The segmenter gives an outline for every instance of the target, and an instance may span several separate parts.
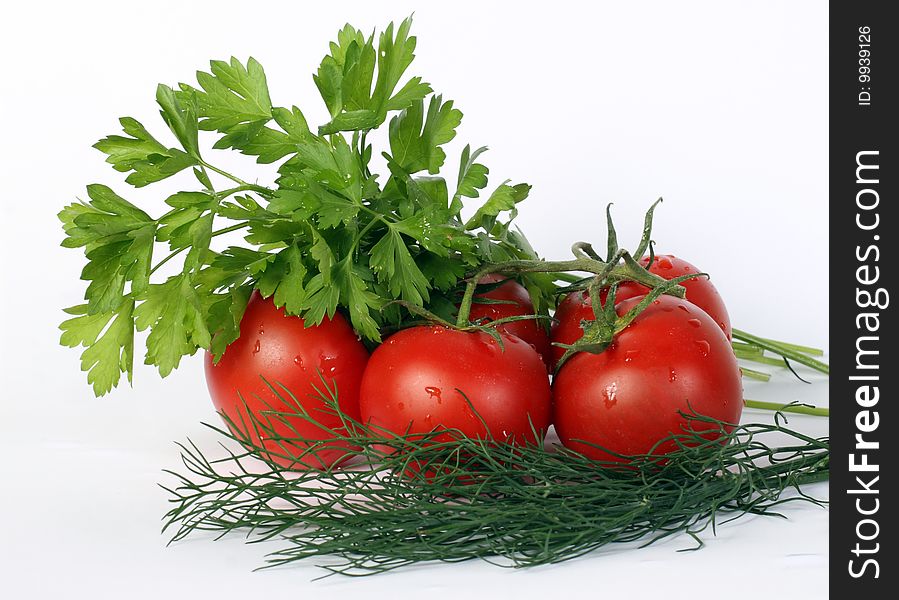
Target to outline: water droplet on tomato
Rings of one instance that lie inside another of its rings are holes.
[[[673,368],[669,368],[669,382],[675,382],[677,379],[677,375],[674,369]]]
[[[333,356],[328,356],[320,353],[319,358],[319,369],[322,374],[334,375],[336,371],[336,366],[337,358]]]
[[[687,313],[691,313],[690,312],[689,308],[685,307],[687,306],[683,304],[678,304],[678,308]]]
[[[657,262],[659,268],[665,269],[669,269],[673,268],[673,264],[668,257],[660,257]]]
[[[508,431],[506,430],[502,430],[501,435],[502,433],[502,439],[505,440],[509,439],[510,437],[510,435]]]
[[[617,383],[613,382],[603,390],[603,400],[605,405],[607,409],[613,407],[617,402]]]
[[[699,319],[693,318],[688,320],[687,319],[687,323],[696,328],[697,328],[701,327],[701,322]]]
[[[252,349],[253,354],[257,354],[260,350],[261,346],[260,341],[261,340],[257,339],[254,344],[253,351]]]
[[[397,405],[398,410],[402,411],[405,407],[404,403],[400,402]]]
[[[262,325],[260,325],[258,329],[258,333],[259,335],[263,335],[264,333],[264,326]]]
[[[710,346],[707,340],[696,340],[695,343],[699,350],[701,354],[705,357],[709,355],[710,351]]]
[[[302,368],[304,367],[303,361],[301,356],[297,354],[294,358],[294,363],[298,366]]]
[[[442,403],[441,392],[441,388],[430,386],[424,388],[425,391],[431,399],[436,399],[438,404]]]
[[[625,354],[625,362],[628,363],[632,361],[639,355],[640,351],[638,350],[628,350]]]

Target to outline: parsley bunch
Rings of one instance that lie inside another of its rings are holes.
[[[488,183],[488,168],[478,161],[485,148],[463,150],[452,194],[446,177],[439,175],[447,157],[442,147],[454,138],[463,114],[419,77],[403,78],[414,57],[416,38],[410,35],[411,18],[394,27],[391,23],[376,39],[347,24],[339,33],[313,78],[330,114],[330,121],[313,131],[299,107],[273,107],[263,67],[255,60],[212,61],[210,72],[197,72],[197,85],[158,86],[156,96],[164,123],[178,143],[169,148],[132,117],[121,118],[123,134],[111,135],[94,144],[131,186],[143,187],[176,175],[193,175],[199,185],[166,198],[170,210],[156,219],[106,186],[97,184],[87,186],[88,201],[70,204],[59,214],[66,236],[62,246],[83,249],[88,261],[80,277],[88,283],[84,303],[65,310],[72,316],[61,324],[63,345],[84,347],[81,364],[97,396],[111,391],[124,373],[132,380],[135,330],[149,330],[145,360],[165,376],[178,367],[182,357],[203,348],[219,357],[238,336],[240,320],[253,289],[311,325],[344,310],[359,335],[376,344],[384,329],[402,326],[420,306],[442,316],[453,312],[455,296],[465,275],[486,262],[537,258],[524,236],[510,226],[518,203],[528,196],[530,185],[503,183],[494,189],[469,220],[460,216],[464,198],[477,199]],[[217,132],[214,149],[234,149],[264,164],[279,163],[273,186],[252,184],[211,164],[201,155],[200,131]],[[554,290],[550,274],[522,275],[537,310],[546,310]],[[384,158],[389,172],[380,175],[370,171],[373,146],[368,135],[389,121]],[[210,246],[213,237],[240,230],[246,244],[217,251]],[[158,282],[153,277],[160,265],[181,257],[181,271]],[[230,182],[227,190],[214,187],[210,173]],[[168,244],[168,253],[154,265],[157,244]]]

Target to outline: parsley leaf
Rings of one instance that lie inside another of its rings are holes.
[[[229,62],[214,60],[210,62],[211,73],[197,71],[197,80],[203,91],[184,85],[180,86],[182,90],[194,92],[197,104],[197,113],[200,118],[199,128],[206,131],[216,131],[227,133],[239,126],[259,122],[268,122],[272,117],[272,107],[265,74],[261,65],[251,57],[245,66],[233,56]]]
[[[126,282],[131,282],[133,292],[142,292],[149,283],[149,276],[156,222],[146,213],[103,185],[93,184],[87,187],[90,203],[78,203],[67,206],[58,214],[67,237],[61,242],[64,247],[84,247],[89,262],[82,271],[82,279],[90,281],[85,296],[90,314],[114,311],[123,301]]]
[[[199,161],[200,157],[198,133],[197,103],[195,93],[177,95],[174,90],[168,86],[161,84],[157,87],[157,102],[161,108],[160,114],[169,128],[179,141],[184,149],[190,156]]]
[[[349,311],[350,319],[354,329],[363,336],[374,341],[381,341],[378,324],[372,316],[372,310],[379,311],[383,303],[376,294],[370,291],[362,277],[363,270],[359,266],[354,266],[350,256],[348,256],[335,265],[333,272],[333,277],[343,300]]]
[[[275,255],[271,263],[267,265],[258,280],[256,286],[263,297],[273,296],[273,301],[276,306],[283,307],[288,314],[296,315],[300,314],[305,303],[307,294],[304,286],[307,269],[303,262],[301,252],[298,246],[292,245]]]
[[[528,196],[531,186],[523,183],[510,186],[507,180],[496,189],[487,200],[465,224],[465,229],[470,230],[482,227],[487,231],[491,231],[498,215],[502,212],[514,210],[516,205]]]
[[[462,112],[453,107],[453,101],[442,102],[442,96],[431,96],[426,119],[423,113],[423,101],[418,100],[391,120],[389,127],[390,146],[393,160],[410,174],[425,170],[432,174],[436,174],[445,161],[446,155],[440,146],[449,142],[455,137],[455,130],[461,122]]]
[[[405,241],[399,231],[390,227],[385,234],[372,248],[370,252],[370,265],[379,280],[387,284],[391,295],[422,307],[429,299],[428,293],[429,285],[428,281],[414,261]]]
[[[206,311],[209,330],[213,332],[209,349],[212,354],[216,363],[221,359],[229,344],[237,339],[240,334],[240,323],[253,289],[251,285],[232,286],[226,293],[209,296],[209,305]]]
[[[289,109],[277,107],[272,109],[272,114],[276,123],[281,127],[282,131],[265,126],[262,122],[256,122],[245,125],[234,127],[212,147],[218,149],[234,148],[246,155],[257,156],[257,162],[264,164],[275,162],[297,151],[297,145],[310,141],[312,136],[302,112],[295,106]]]
[[[482,164],[474,162],[487,148],[481,147],[471,153],[470,145],[466,145],[461,154],[460,167],[457,182],[457,189],[453,197],[450,209],[453,215],[458,215],[462,207],[462,197],[475,198],[479,197],[479,191],[487,186],[489,169]]]
[[[152,284],[138,299],[143,301],[134,310],[135,324],[139,331],[150,329],[147,344],[146,364],[156,365],[164,378],[178,367],[182,356],[194,354],[197,348],[210,348],[211,337],[205,321],[200,296],[187,275],[183,273],[172,277],[162,284]]]
[[[183,151],[173,148],[167,148],[150,135],[141,123],[130,117],[122,117],[120,122],[126,136],[111,135],[97,142],[93,147],[107,155],[106,162],[110,163],[116,171],[130,172],[125,181],[136,187],[142,187],[169,177],[187,168],[198,164],[196,159]]]
[[[122,373],[126,373],[130,383],[133,370],[134,336],[134,326],[132,314],[134,303],[129,297],[112,311],[89,314],[87,305],[80,305],[66,309],[67,314],[77,315],[59,325],[62,332],[60,343],[68,347],[84,346],[85,350],[81,353],[81,370],[88,372],[88,383],[92,385],[95,395],[100,396],[107,393],[118,384]]]
[[[403,21],[394,33],[393,22],[380,34],[377,53],[373,44],[373,36],[366,39],[362,32],[348,25],[338,33],[338,41],[331,44],[331,53],[324,58],[314,79],[332,117],[329,123],[319,128],[319,135],[327,135],[343,131],[369,130],[378,127],[385,121],[388,111],[402,110],[431,93],[431,88],[418,77],[412,77],[394,96],[394,90],[414,57],[416,38],[409,35],[412,22],[410,18]],[[378,76],[374,80],[376,64]]]

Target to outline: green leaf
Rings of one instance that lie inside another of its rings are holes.
[[[256,276],[265,271],[276,258],[275,254],[239,247],[232,246],[226,249],[212,260],[211,266],[232,273],[245,273],[249,276]]]
[[[263,297],[273,296],[273,302],[278,307],[284,307],[288,314],[296,315],[300,314],[306,301],[306,291],[304,286],[307,270],[302,260],[302,255],[298,246],[293,245],[286,248],[276,255],[271,263],[267,265],[256,285]]]
[[[134,310],[136,328],[141,331],[151,329],[147,341],[147,350],[145,363],[157,366],[162,377],[166,376],[179,366],[182,356],[194,354],[197,348],[210,348],[211,337],[206,325],[200,297],[185,273],[171,277],[163,284],[152,284],[138,299],[143,301]]]
[[[320,138],[298,145],[296,155],[282,166],[282,173],[290,173],[290,185],[301,194],[279,194],[282,200],[276,201],[272,210],[276,212],[302,210],[308,215],[314,214],[318,216],[320,228],[333,228],[352,221],[360,209],[364,191],[370,183],[366,181],[358,156],[342,136],[335,136],[331,141]],[[282,186],[287,177],[282,177]]]
[[[389,128],[389,140],[393,160],[410,174],[425,170],[432,174],[438,173],[445,160],[446,156],[441,146],[455,138],[455,130],[461,122],[462,114],[458,109],[454,109],[452,100],[443,103],[440,95],[431,97],[426,118],[423,114],[423,101],[417,101],[392,119]]]
[[[431,285],[441,291],[448,291],[456,287],[461,279],[465,276],[469,266],[456,257],[440,256],[431,253],[427,253],[417,257],[416,261],[422,273]]]
[[[366,75],[370,84],[374,69],[373,63],[368,70],[368,74],[359,64],[363,46],[371,45],[371,40],[366,41],[364,34],[347,23],[342,30],[338,32],[338,41],[330,43],[330,54],[324,57],[317,73],[312,76],[325,102],[332,117],[336,117],[344,108],[344,71],[357,71],[355,77],[356,81],[364,80]],[[358,99],[353,101],[358,105]],[[361,87],[357,85],[348,87]]]
[[[213,146],[217,149],[235,148],[245,155],[257,156],[257,162],[264,164],[272,163],[296,152],[299,144],[309,142],[313,136],[309,130],[305,118],[296,106],[290,110],[278,107],[271,110],[275,121],[284,131],[281,131],[265,126],[263,122],[256,122],[238,125],[233,128]]]
[[[210,246],[214,217],[214,213],[209,213],[192,222],[188,228],[189,244],[189,250],[187,255],[184,260],[183,270],[186,272],[197,268],[203,264]]]
[[[408,67],[414,59],[414,52],[416,45],[416,38],[409,35],[413,18],[410,16],[402,22],[396,31],[395,38],[393,34],[394,24],[390,23],[386,29],[380,34],[378,48],[378,76],[372,96],[372,105],[378,108],[378,112],[386,116],[387,107],[393,95],[394,90]]]
[[[351,111],[342,113],[333,118],[329,123],[320,127],[319,132],[320,135],[329,135],[343,131],[368,130],[378,128],[383,122],[384,118],[373,111],[366,109],[361,110]]]
[[[63,322],[60,326],[62,333],[60,343],[65,346],[72,347],[81,346],[85,348],[81,355],[81,370],[88,372],[88,381],[93,387],[95,395],[102,396],[118,385],[122,373],[126,373],[130,383],[133,371],[134,324],[132,314],[134,304],[133,300],[129,300],[120,304],[116,310],[102,313],[88,314],[88,305],[82,305],[70,308],[65,311],[76,316]]]
[[[180,142],[183,148],[190,156],[199,161],[200,157],[198,138],[198,120],[196,99],[194,93],[181,94],[180,99],[173,89],[163,84],[158,84],[156,98],[161,109],[160,113],[169,128]]]
[[[388,101],[386,107],[387,111],[401,111],[424,99],[429,94],[433,91],[430,85],[422,81],[421,77],[413,77],[392,97]]]
[[[217,294],[209,297],[209,306],[207,310],[207,325],[212,334],[210,349],[216,364],[220,360],[226,351],[228,345],[237,339],[240,334],[240,323],[253,290],[251,285],[240,285],[233,287],[223,294]]]
[[[381,338],[377,323],[372,316],[372,311],[378,312],[383,303],[377,295],[370,291],[358,271],[358,266],[354,266],[350,255],[335,265],[333,276],[336,285],[339,289],[342,303],[348,308],[351,322],[355,331],[368,339],[379,342]]]
[[[379,280],[387,284],[392,297],[401,299],[421,307],[430,300],[428,294],[429,283],[415,262],[400,232],[391,227],[379,241],[370,250],[370,266]]]
[[[467,230],[475,229],[481,227],[488,231],[492,229],[496,216],[503,212],[515,209],[516,204],[528,196],[531,186],[523,183],[510,186],[507,180],[497,188],[487,200],[465,224]]]
[[[140,122],[130,117],[124,117],[119,120],[126,136],[110,135],[92,146],[107,155],[106,162],[110,163],[116,171],[130,172],[125,181],[137,188],[159,181],[197,164],[196,159],[182,151],[172,148],[167,148],[150,135]]]
[[[312,277],[306,287],[307,296],[303,308],[303,317],[307,326],[320,324],[327,315],[330,319],[335,314],[340,300],[341,291],[339,287],[325,282],[324,271]],[[329,280],[331,273],[329,269],[328,274]]]
[[[198,239],[197,220],[204,219],[202,227],[208,227],[211,235],[212,215],[211,211],[217,207],[218,200],[214,195],[204,192],[179,192],[166,199],[166,203],[176,209],[159,219],[159,228],[156,234],[157,241],[169,242],[170,248],[176,250],[189,247]]]
[[[279,188],[274,193],[266,208],[273,213],[279,215],[292,215],[296,214],[294,218],[305,221],[315,214],[321,204],[313,193],[309,191],[308,186],[304,182],[304,189]]]
[[[314,184],[319,184],[356,204],[361,203],[365,181],[357,155],[342,136],[334,136],[330,141],[320,138],[298,145],[295,156],[282,167],[298,176],[306,189],[311,189]]]
[[[338,33],[338,41],[331,44],[331,53],[323,59],[314,79],[332,117],[331,121],[318,129],[320,135],[328,135],[342,131],[357,131],[377,128],[385,121],[388,111],[402,110],[423,99],[432,89],[418,77],[413,77],[394,95],[396,87],[414,57],[416,38],[409,35],[412,22],[410,18],[402,22],[394,34],[394,24],[390,24],[380,36],[376,53],[372,37],[366,39],[362,32],[348,25]],[[377,80],[373,79],[377,64]]]
[[[61,244],[65,247],[84,247],[88,263],[83,269],[81,278],[90,282],[85,295],[90,314],[111,312],[118,308],[124,299],[126,282],[131,282],[132,291],[141,292],[148,286],[156,223],[144,212],[105,186],[93,183],[86,188],[91,202],[68,205],[58,214],[67,236]]]
[[[313,243],[309,251],[311,256],[317,263],[323,284],[326,285],[330,284],[332,266],[335,261],[334,255],[327,241],[313,228],[311,228]],[[329,314],[333,315],[333,310]]]
[[[240,125],[259,122],[264,123],[272,119],[272,107],[265,74],[261,65],[251,57],[245,66],[233,56],[229,62],[214,60],[210,62],[211,73],[197,71],[197,80],[202,90],[197,90],[183,85],[181,89],[195,92],[197,104],[197,114],[200,118],[199,126],[202,130],[228,133]]]
[[[473,152],[470,151],[470,146],[466,145],[462,152],[456,190],[450,208],[453,215],[458,215],[462,207],[462,197],[477,198],[480,190],[487,186],[489,169],[485,165],[474,162],[488,148],[482,146]]]

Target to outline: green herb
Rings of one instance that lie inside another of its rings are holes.
[[[700,534],[745,514],[776,515],[778,506],[793,501],[821,502],[806,494],[802,486],[828,478],[829,450],[827,438],[815,439],[784,427],[783,415],[776,414],[774,424],[744,424],[732,430],[721,422],[691,414],[692,431],[674,437],[679,449],[666,456],[631,456],[625,464],[596,462],[563,447],[515,446],[489,439],[470,439],[456,431],[438,430],[426,435],[398,436],[344,418],[348,433],[333,432],[333,438],[316,442],[306,451],[313,454],[332,446],[352,446],[353,467],[324,471],[284,471],[271,457],[293,458],[295,439],[279,436],[272,425],[289,426],[293,417],[314,421],[285,389],[271,390],[295,412],[263,411],[241,423],[229,422],[229,431],[211,426],[230,442],[226,458],[213,459],[191,442],[181,446],[184,472],[172,474],[178,481],[168,487],[173,505],[166,517],[166,528],[175,527],[174,542],[196,531],[241,532],[252,541],[280,539],[285,546],[268,556],[268,567],[310,559],[334,574],[368,575],[427,561],[457,562],[478,558],[505,566],[528,567],[572,559],[614,542],[647,543],[685,532],[701,547]],[[248,430],[268,441],[265,449],[253,442]],[[781,447],[764,443],[770,433],[783,440]],[[336,406],[336,391],[328,391],[331,407]],[[235,442],[242,450],[230,450]]]
[[[476,199],[487,186],[488,168],[478,161],[485,149],[463,149],[458,173],[441,177],[446,157],[443,146],[454,138],[463,114],[417,76],[407,76],[416,46],[409,18],[395,28],[392,23],[376,38],[348,25],[342,29],[313,77],[330,115],[330,121],[313,130],[299,108],[273,105],[264,68],[255,60],[211,61],[209,72],[198,72],[196,85],[158,86],[156,97],[163,121],[177,144],[171,148],[132,117],[121,118],[122,134],[110,135],[94,145],[131,186],[143,187],[176,175],[199,184],[166,198],[170,211],[154,218],[102,184],[87,187],[87,200],[67,206],[59,215],[66,234],[63,246],[84,249],[88,262],[81,275],[88,284],[84,303],[66,310],[73,316],[61,324],[63,345],[84,347],[81,364],[98,396],[117,386],[122,374],[133,375],[134,330],[149,330],[145,360],[165,376],[178,366],[182,357],[204,348],[219,357],[239,333],[239,321],[253,289],[313,325],[344,310],[358,334],[377,343],[383,330],[396,328],[412,315],[397,299],[414,307],[452,306],[451,293],[467,272],[486,262],[538,258],[522,234],[510,227],[518,203],[528,195],[529,185],[501,183],[467,222],[461,220],[462,199]],[[264,164],[279,163],[271,185],[257,185],[219,168],[204,159],[200,132],[216,132],[215,149],[234,149]],[[555,290],[551,275],[536,273],[522,276],[538,311],[546,312]],[[372,132],[386,123],[386,174],[371,173]],[[215,236],[242,230],[246,244],[217,251],[211,247]],[[159,278],[159,267],[179,257],[182,261],[171,277]],[[158,244],[166,244],[169,250],[153,264]]]

